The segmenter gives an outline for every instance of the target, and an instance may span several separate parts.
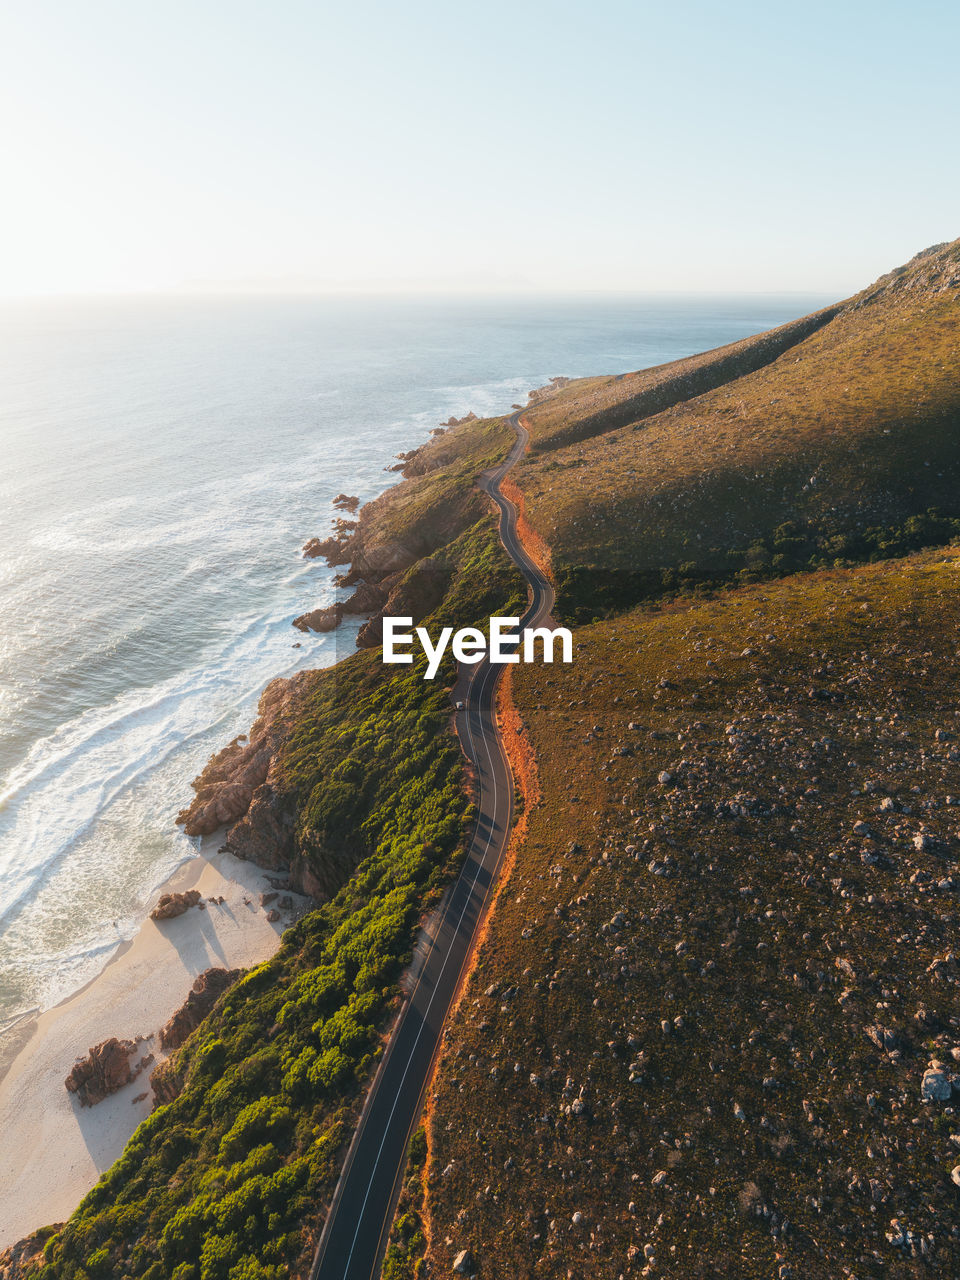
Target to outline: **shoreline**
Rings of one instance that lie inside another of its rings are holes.
[[[0,1038],[0,1251],[44,1225],[65,1220],[120,1154],[138,1125],[154,1108],[149,1076],[164,1055],[159,1047],[159,1031],[183,1003],[197,975],[210,967],[250,969],[274,955],[284,929],[311,907],[311,900],[290,891],[295,910],[270,923],[259,898],[283,878],[220,851],[222,831],[203,840],[198,855],[179,866],[154,894],[198,888],[204,905],[159,923],[147,917],[134,937],[120,945],[95,978],[48,1010],[24,1014]],[[111,1037],[142,1039],[141,1050],[157,1059],[129,1084],[92,1107],[82,1107],[63,1083],[74,1062],[96,1044]],[[222,905],[207,900],[223,896]]]
[[[197,855],[179,864],[153,891],[152,903],[162,894],[199,888],[205,909],[193,908],[178,917],[158,923],[146,917],[132,939],[122,940],[97,974],[49,1009],[24,1011],[0,1031],[0,1191],[0,1252],[42,1227],[66,1220],[101,1176],[119,1157],[138,1126],[154,1109],[149,1077],[166,1055],[159,1048],[159,1031],[183,1004],[197,975],[210,967],[250,969],[273,956],[284,929],[318,904],[295,889],[283,889],[294,898],[294,910],[269,923],[258,899],[287,878],[219,850],[227,832],[225,827],[201,838]],[[63,1083],[74,1063],[97,1044],[112,1037],[136,1041],[141,1052],[155,1058],[134,1080],[93,1107],[82,1107]],[[401,473],[365,502],[356,514],[408,477]],[[384,469],[402,473],[403,461],[431,441],[429,437],[399,456],[402,465]],[[227,900],[221,905],[208,901],[221,896]]]

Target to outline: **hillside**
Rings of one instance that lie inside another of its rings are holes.
[[[813,1277],[950,1275],[960,1273],[960,1219],[950,1170],[960,1162],[960,1118],[948,1102],[923,1102],[921,1092],[960,1071],[960,1011],[956,1002],[960,816],[956,659],[960,608],[960,554],[954,549],[852,570],[826,571],[660,608],[642,608],[580,630],[571,668],[519,668],[512,683],[523,728],[537,759],[541,795],[449,1038],[431,1111],[427,1198],[432,1274],[445,1275],[457,1250],[469,1247],[483,1276]]]
[[[946,541],[959,527],[948,522],[960,518],[959,388],[955,356],[960,344],[960,242],[929,251],[849,301],[805,321],[808,337],[790,329],[643,374],[571,386],[526,415],[533,438],[530,456],[513,477],[525,495],[527,516],[551,550],[561,612],[580,621],[670,589],[753,579],[790,570],[895,554]],[[670,407],[659,410],[649,384],[670,387]],[[710,377],[720,385],[701,392],[699,387]]]

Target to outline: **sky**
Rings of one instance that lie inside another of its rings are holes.
[[[955,90],[960,8],[954,1],[782,3],[759,0],[601,0],[467,4],[460,0],[162,0],[0,0],[0,296],[187,291],[190,292],[815,292],[848,294],[930,244],[960,236],[960,97]]]

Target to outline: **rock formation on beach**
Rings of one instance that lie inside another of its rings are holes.
[[[294,833],[294,800],[277,784],[278,754],[283,744],[288,742],[303,702],[317,678],[326,673],[304,671],[288,679],[277,678],[264,689],[258,708],[258,716],[247,738],[239,737],[213,756],[192,784],[196,794],[192,803],[178,814],[177,820],[188,836],[205,836],[227,826],[224,848],[240,858],[267,868],[289,870],[291,887],[312,897],[326,897],[326,890],[302,860],[296,857]]]
[[[276,678],[266,686],[258,706],[258,716],[248,737],[240,736],[214,755],[192,784],[196,794],[192,803],[178,814],[177,819],[188,836],[207,836],[224,826],[235,823],[247,813],[255,794],[265,785],[279,742],[289,731],[290,716],[311,673],[303,672],[289,679]],[[266,865],[279,865],[275,860]]]
[[[155,921],[159,921],[174,918],[184,913],[190,908],[199,904],[201,899],[201,894],[196,890],[187,890],[189,891],[163,894],[150,914],[150,918]]]
[[[69,1092],[76,1094],[81,1106],[93,1106],[134,1080],[143,1068],[142,1062],[135,1067],[131,1064],[131,1059],[138,1049],[138,1042],[111,1037],[90,1049],[88,1055],[76,1063],[66,1078],[65,1086]]]

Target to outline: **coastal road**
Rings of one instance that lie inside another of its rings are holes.
[[[442,905],[412,992],[403,1008],[367,1099],[341,1174],[310,1273],[310,1280],[377,1280],[402,1182],[409,1140],[417,1124],[443,1030],[489,901],[509,838],[513,814],[514,782],[495,718],[496,686],[503,667],[484,660],[472,666],[462,666],[454,697],[465,705],[457,715],[458,736],[476,774],[477,816],[464,866]],[[520,628],[547,624],[554,602],[553,588],[519,543],[516,506],[500,493],[500,483],[525,450],[528,435],[517,412],[509,420],[518,438],[503,465],[482,475],[478,481],[500,509],[500,540],[528,582],[530,601]]]

